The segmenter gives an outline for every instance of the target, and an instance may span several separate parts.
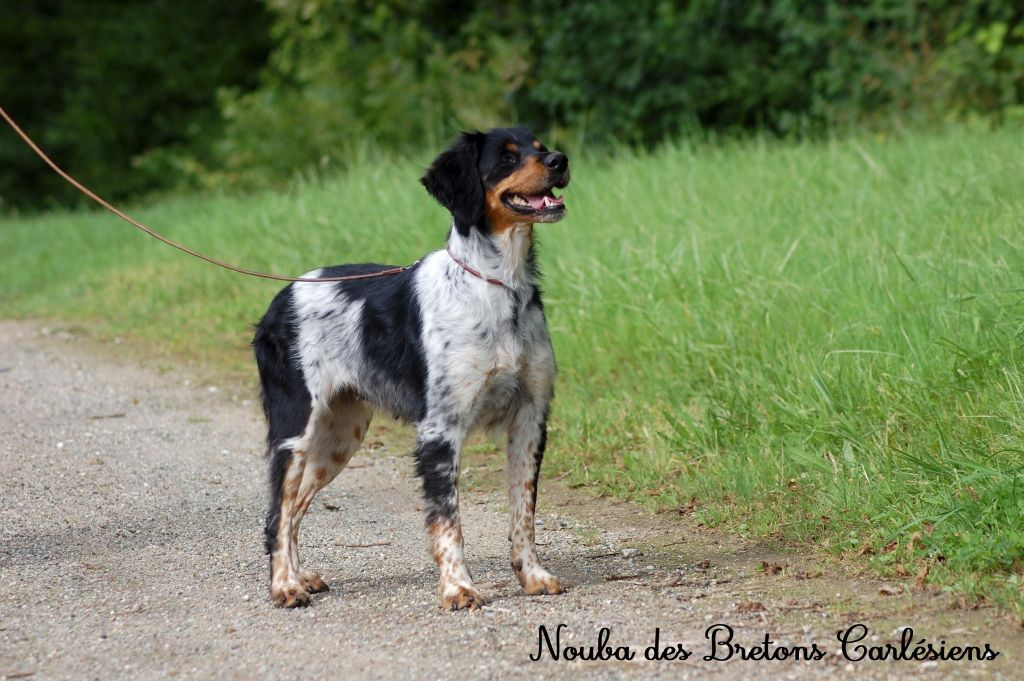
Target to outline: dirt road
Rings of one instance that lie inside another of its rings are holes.
[[[318,497],[303,527],[304,560],[333,587],[305,609],[285,611],[270,607],[260,533],[264,502],[261,417],[252,387],[209,385],[200,372],[153,361],[126,360],[114,346],[101,347],[68,332],[31,323],[0,323],[0,679],[216,678],[221,679],[440,679],[585,676],[589,678],[1014,678],[1024,658],[1024,641],[1016,625],[993,610],[950,611],[943,596],[911,590],[892,596],[879,595],[880,582],[698,528],[685,517],[654,516],[627,504],[588,499],[582,492],[541,480],[538,541],[548,567],[575,586],[565,596],[523,596],[508,564],[500,456],[476,447],[465,463],[464,525],[470,569],[491,604],[479,612],[444,613],[437,608],[435,570],[427,554],[406,431],[378,423],[351,467]],[[987,642],[1002,654],[993,662],[851,662],[841,655],[835,633],[861,622],[872,631],[862,644],[881,646],[898,638],[900,626],[913,626],[916,639],[983,646]],[[772,651],[816,645],[826,656],[816,661],[770,660],[703,660],[712,649],[705,632],[718,622],[732,627],[735,643],[754,648],[770,633]],[[553,641],[561,623],[561,646],[595,647],[605,627],[611,649],[627,646],[634,660],[554,660],[539,632],[543,625]],[[693,654],[686,660],[645,660],[658,629],[659,649],[682,647]]]

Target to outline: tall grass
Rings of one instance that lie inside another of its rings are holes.
[[[1024,549],[1024,405],[1020,372],[1024,307],[1024,142],[1017,132],[950,132],[842,140],[824,144],[726,143],[710,147],[672,146],[653,154],[575,161],[567,221],[539,228],[548,313],[561,370],[552,431],[551,465],[605,491],[673,507],[696,497],[703,521],[867,557],[882,571],[915,573],[927,564],[930,581],[967,595],[985,595],[1024,613],[1021,578]],[[3,222],[0,228],[4,315],[49,315],[92,322],[101,334],[130,334],[180,353],[237,368],[248,367],[249,323],[255,321],[278,286],[225,273],[171,251],[105,215],[77,212]],[[138,211],[140,217],[197,248],[255,267],[296,274],[320,264],[366,260],[406,264],[443,242],[447,217],[416,184],[421,163],[363,163],[345,177],[280,194],[174,201]]]

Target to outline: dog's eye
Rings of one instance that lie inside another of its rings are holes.
[[[517,162],[517,158],[512,154],[507,152],[502,154],[501,163],[504,165],[515,165]]]

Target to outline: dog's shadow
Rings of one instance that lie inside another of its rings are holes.
[[[375,597],[411,591],[419,591],[432,596],[436,592],[438,575],[435,567],[429,562],[419,569],[404,570],[388,575],[367,576],[357,575],[339,568],[320,571],[321,575],[330,587],[329,591],[316,595],[315,599],[327,602],[356,598]],[[590,552],[570,550],[549,557],[544,563],[546,568],[563,580],[569,593],[605,584],[629,570],[636,570],[621,554],[610,555],[604,554],[594,555]],[[506,556],[489,556],[484,558],[478,557],[470,561],[477,587],[482,591],[490,604],[509,603],[522,598],[530,599],[537,598],[524,592],[511,569]]]

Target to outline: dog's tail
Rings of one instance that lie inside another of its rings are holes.
[[[253,346],[260,377],[263,408],[268,422],[267,453],[269,467],[270,503],[265,530],[267,554],[272,553],[275,547],[281,511],[283,481],[293,455],[288,441],[303,434],[311,412],[311,396],[305,384],[297,357],[297,328],[294,318],[290,285],[280,292],[256,327]]]

